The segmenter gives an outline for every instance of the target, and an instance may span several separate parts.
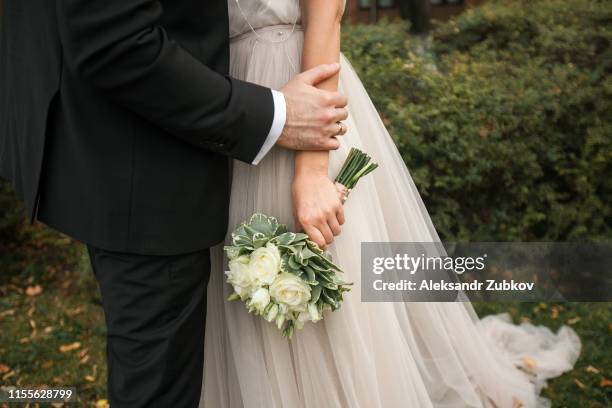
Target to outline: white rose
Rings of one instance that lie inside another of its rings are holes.
[[[294,321],[295,326],[298,330],[303,328],[305,323],[309,321],[311,321],[310,314],[307,312],[300,312],[298,316],[297,320]]]
[[[235,291],[243,300],[248,297],[249,297],[253,289],[254,283],[249,266],[250,257],[244,255],[230,261],[228,265],[230,270],[226,272],[227,280],[233,287]]]
[[[261,314],[269,303],[270,301],[270,295],[267,289],[263,288],[259,288],[254,292],[252,293],[250,302],[249,306],[254,308],[258,312]]]
[[[270,294],[274,300],[278,303],[286,305],[291,311],[306,311],[306,305],[311,297],[311,290],[309,285],[296,276],[290,273],[280,273],[270,286]]]
[[[280,253],[277,247],[273,244],[269,244],[265,247],[261,247],[257,249],[251,254],[249,266],[252,278],[254,279],[262,284],[271,284],[279,273],[281,260]]]
[[[265,317],[265,321],[266,319],[269,323],[270,322],[275,319],[279,311],[279,309],[278,305],[274,304],[273,304],[267,313]]]
[[[316,304],[314,303],[309,303],[308,308],[308,314],[311,321],[316,322],[322,319],[322,317],[320,313]]]

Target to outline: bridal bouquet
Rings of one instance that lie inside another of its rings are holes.
[[[295,329],[301,329],[306,321],[316,322],[322,319],[322,311],[339,309],[343,298],[343,293],[349,290],[350,283],[344,281],[339,275],[342,271],[333,262],[330,254],[320,248],[303,233],[289,231],[273,217],[257,213],[252,216],[249,221],[242,224],[231,233],[232,245],[224,248],[229,260],[229,269],[226,273],[227,281],[233,288],[234,292],[227,300],[242,300],[249,312],[260,316],[269,322],[274,322],[285,337],[291,337]],[[377,167],[366,154],[356,149],[352,149],[335,181],[347,195],[360,178],[372,171]]]

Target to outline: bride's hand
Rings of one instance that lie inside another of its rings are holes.
[[[341,226],[345,222],[342,203],[339,192],[333,182],[326,174],[298,173],[294,178],[292,185],[293,206],[297,227],[302,229],[321,249],[332,243],[334,236],[341,234]]]

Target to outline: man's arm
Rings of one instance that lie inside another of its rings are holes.
[[[251,164],[261,148],[270,131],[274,115],[274,105],[270,89],[220,75],[203,64],[171,39],[158,23],[163,13],[161,2],[154,0],[57,0],[58,25],[66,59],[69,65],[98,89],[109,95],[116,102],[176,136],[198,147],[217,151]]]

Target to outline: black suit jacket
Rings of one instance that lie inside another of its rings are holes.
[[[271,90],[228,77],[229,50],[227,0],[4,0],[0,32],[0,174],[12,182],[15,190],[23,196],[30,214],[66,233],[89,244],[109,250],[148,254],[170,254],[190,252],[210,246],[222,240],[226,231],[229,191],[229,158],[252,162],[270,131],[274,110]]]

